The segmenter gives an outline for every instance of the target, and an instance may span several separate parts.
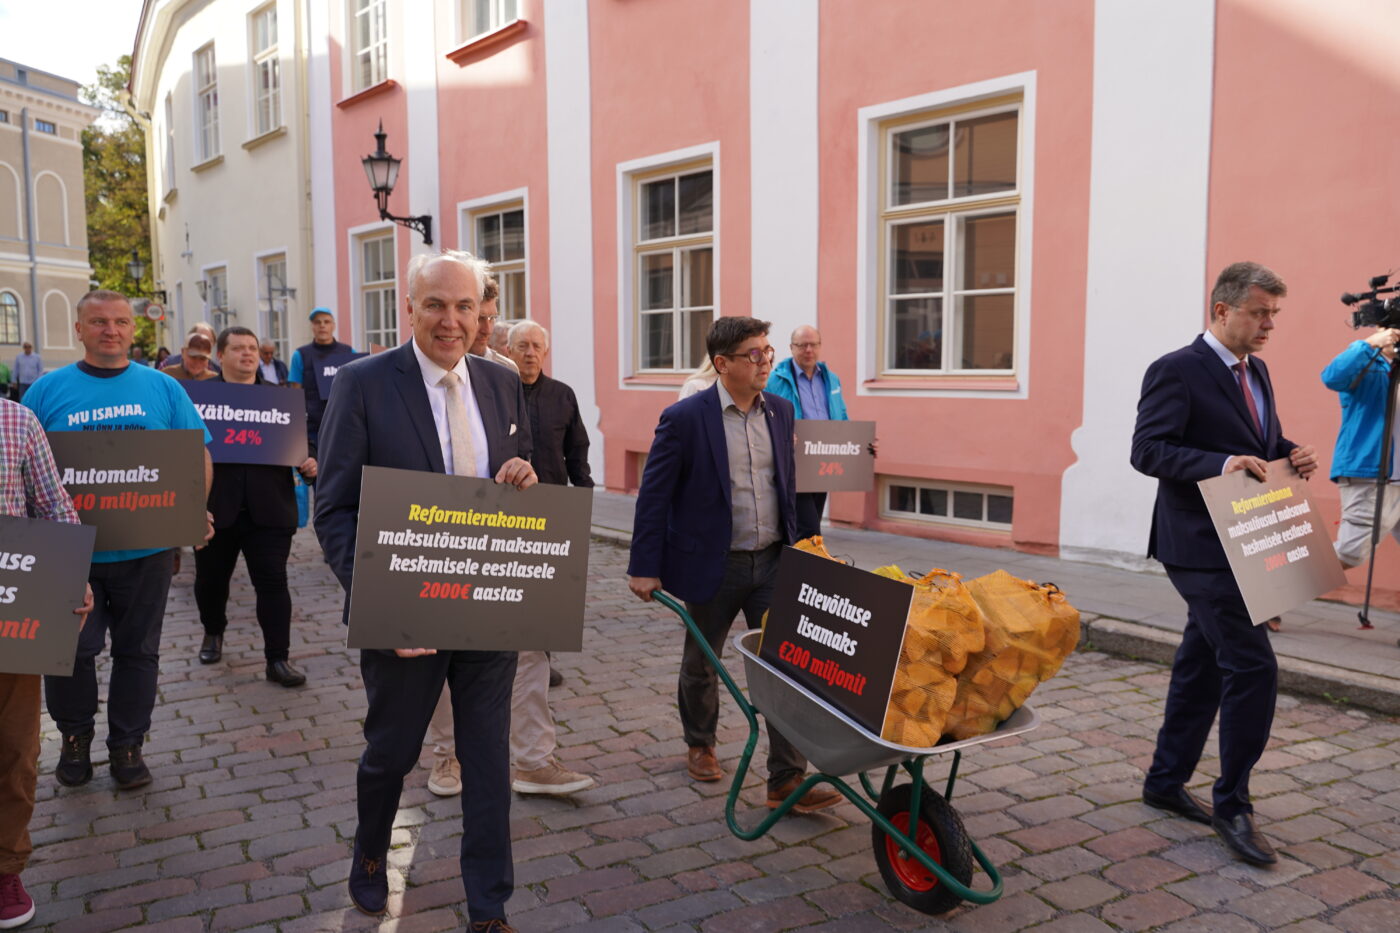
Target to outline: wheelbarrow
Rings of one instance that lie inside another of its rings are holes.
[[[1004,889],[1000,873],[967,833],[960,815],[950,804],[964,748],[1028,732],[1039,725],[1040,718],[1029,705],[1023,706],[991,733],[930,748],[908,747],[885,741],[757,656],[762,632],[754,629],[735,636],[733,642],[743,659],[751,701],[741,691],[681,603],[659,590],[653,597],[676,613],[718,674],[748,721],[750,731],[726,800],[725,817],[729,830],[747,842],[760,838],[815,785],[829,784],[871,819],[874,857],[885,884],[896,899],[926,914],[943,914],[965,901],[980,905],[998,901]],[[752,828],[740,827],[734,811],[758,741],[760,712],[816,767],[781,803]],[[925,782],[924,769],[928,757],[953,755],[942,795]],[[975,862],[987,876],[990,887],[977,891],[971,886]],[[868,772],[885,768],[878,790]],[[840,776],[857,774],[858,790]],[[910,783],[895,783],[901,769],[910,776]]]

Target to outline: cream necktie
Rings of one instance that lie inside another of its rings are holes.
[[[472,439],[470,423],[460,388],[462,380],[454,371],[448,371],[438,383],[446,389],[447,402],[446,406],[453,463],[453,474],[461,476],[476,476],[476,456]]]

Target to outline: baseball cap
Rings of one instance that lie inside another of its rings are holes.
[[[325,314],[332,317],[334,316],[332,311],[326,307],[315,307],[310,313],[309,320],[314,320],[318,314]]]
[[[211,357],[212,347],[209,340],[204,335],[196,333],[189,336],[186,341],[186,345],[182,349],[182,355],[199,358],[207,358]]]

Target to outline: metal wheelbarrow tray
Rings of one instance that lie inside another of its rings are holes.
[[[734,836],[750,841],[760,838],[814,786],[828,783],[872,820],[872,842],[876,863],[889,890],[899,900],[929,915],[944,913],[965,900],[981,905],[996,901],[1004,890],[998,870],[967,834],[960,817],[950,804],[964,748],[1025,733],[1039,726],[1040,717],[1026,704],[991,733],[930,748],[915,748],[887,742],[758,657],[759,630],[735,635],[733,642],[743,658],[751,700],[746,698],[680,602],[657,590],[654,598],[678,614],[749,722],[750,731],[726,800],[725,821]],[[819,770],[807,776],[780,804],[749,830],[739,825],[734,811],[757,744],[759,711]],[[923,766],[930,756],[953,754],[942,796],[924,781]],[[974,890],[971,885],[974,862],[988,875],[990,889]],[[866,772],[883,767],[886,771],[878,790]],[[859,789],[846,782],[841,775],[858,774]],[[909,784],[894,783],[901,769],[912,778]]]

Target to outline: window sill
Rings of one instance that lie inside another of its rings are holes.
[[[689,378],[690,373],[680,373],[674,374],[657,373],[630,376],[623,379],[623,387],[628,388],[654,388],[677,389]]]
[[[1021,388],[1020,380],[1014,375],[981,376],[975,375],[943,376],[886,376],[864,382],[861,387],[872,392],[887,392],[935,390],[964,390],[1016,392]]]
[[[526,31],[529,25],[525,19],[517,19],[497,29],[474,37],[446,53],[445,58],[459,65],[465,65],[487,51],[498,48]]]
[[[363,101],[397,89],[399,85],[394,79],[386,79],[378,83],[370,86],[337,102],[336,107],[342,109],[350,108]]]
[[[287,131],[285,124],[260,135],[244,141],[240,146],[244,149],[250,151],[259,147],[279,137],[286,135]]]
[[[196,173],[200,173],[221,165],[224,161],[224,156],[220,154],[192,166],[189,171]]]

